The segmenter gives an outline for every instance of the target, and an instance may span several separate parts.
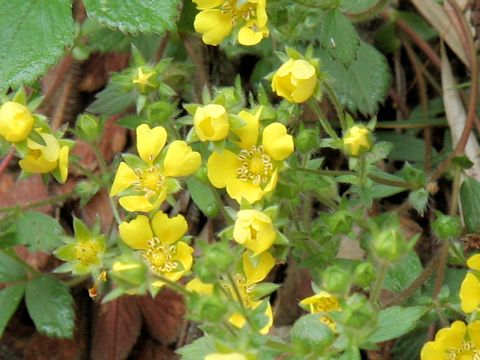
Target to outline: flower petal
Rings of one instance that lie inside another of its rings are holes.
[[[139,195],[134,195],[130,196],[124,196],[119,199],[119,204],[126,210],[130,212],[136,212],[134,211],[145,212],[149,212],[156,208],[159,205],[158,202],[152,203],[145,196]]]
[[[200,153],[193,151],[190,146],[188,146],[186,142],[177,140],[172,142],[169,146],[167,152],[163,165],[164,167],[164,176],[178,177],[190,175],[200,167],[201,163],[201,158]]]
[[[213,293],[213,284],[210,284],[202,282],[199,278],[194,278],[186,284],[185,289],[190,292],[195,292],[199,294],[204,294],[208,295]]]
[[[243,110],[237,115],[247,124],[243,126],[232,131],[240,138],[240,142],[236,142],[240,147],[244,149],[248,149],[252,146],[257,144],[258,135],[259,131],[259,118],[261,111],[258,112],[254,115],[247,111]]]
[[[116,195],[126,189],[139,179],[138,178],[134,171],[124,162],[121,162],[117,170],[115,178],[111,188],[110,195],[111,197]]]
[[[203,11],[202,11],[195,16],[194,27],[196,31],[202,34],[202,39],[205,44],[212,45],[217,45],[223,41],[231,32],[232,28],[232,14],[216,9],[208,9]]]
[[[474,311],[479,309],[480,303],[480,282],[476,275],[470,272],[466,274],[466,275],[460,287],[459,296],[461,300],[461,307],[462,311],[466,313],[470,313]]]
[[[121,238],[126,244],[134,249],[140,250],[144,250],[148,248],[148,241],[152,239],[153,235],[148,217],[143,215],[138,215],[137,217],[129,222],[122,222],[119,226],[119,233]]]
[[[266,151],[273,159],[277,161],[281,161],[287,158],[293,153],[294,149],[294,144],[292,136],[287,133],[287,128],[282,124],[277,122],[269,125],[264,129],[262,136],[262,143]]]
[[[69,154],[69,150],[68,146],[63,146],[60,151],[59,159],[58,161],[58,165],[60,173],[60,179],[63,184],[66,180],[68,176],[68,166]]]
[[[207,174],[210,181],[214,187],[218,188],[222,188],[226,186],[227,182],[232,180],[236,178],[237,170],[240,166],[241,162],[236,155],[232,152],[228,150],[225,150],[221,153],[213,152],[210,156],[207,163]]]
[[[236,200],[239,203],[244,199],[251,204],[261,199],[265,193],[260,186],[248,181],[242,181],[238,179],[234,179],[227,182],[226,187],[227,192],[231,198]]]
[[[161,126],[155,127],[151,129],[147,124],[142,124],[137,127],[136,131],[137,137],[137,150],[140,156],[143,160],[149,164],[152,164],[164,146],[166,142],[167,136],[166,130]]]
[[[467,261],[467,266],[471,269],[475,270],[480,271],[480,254],[478,254],[471,256]]]
[[[158,238],[162,243],[172,244],[177,241],[186,233],[188,229],[188,225],[185,219],[182,215],[178,215],[169,219],[168,215],[162,212],[158,212],[152,219],[152,225],[153,231]]]
[[[249,252],[244,252],[243,256],[242,256],[244,272],[246,277],[246,282],[250,285],[262,281],[268,274],[275,265],[275,260],[271,254],[267,251],[266,251],[253,258]]]
[[[223,0],[191,0],[197,5],[197,9],[202,10],[214,8],[220,5],[225,1]]]

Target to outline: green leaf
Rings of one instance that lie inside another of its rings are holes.
[[[180,0],[131,0],[127,1],[123,0],[85,0],[84,3],[89,17],[92,17],[105,26],[116,28],[125,33],[157,33],[162,34],[167,30],[174,30],[176,21],[179,14]]]
[[[393,265],[389,270],[385,279],[383,287],[388,290],[399,293],[409,286],[422,272],[423,270],[420,260],[417,254],[413,252],[411,252],[404,256],[401,261]]]
[[[346,66],[339,61],[331,60],[327,54],[321,54],[323,70],[329,74],[334,81],[332,85],[343,104],[352,112],[359,112],[365,115],[372,115],[377,113],[379,105],[385,98],[388,92],[391,78],[390,69],[384,56],[372,46],[362,41],[355,55],[355,60]]]
[[[51,217],[39,212],[32,211],[23,213],[16,219],[17,235],[17,242],[20,244],[27,245],[31,251],[49,251],[58,247],[63,244],[62,240],[63,230],[58,221]]]
[[[475,179],[471,177],[467,177],[463,183],[460,190],[460,197],[461,201],[463,218],[467,229],[470,233],[477,233],[480,229],[480,182]]]
[[[87,111],[95,114],[110,115],[114,115],[119,113],[123,111],[133,104],[136,98],[135,93],[131,91],[129,92],[125,90],[123,85],[115,83],[109,83],[106,88],[96,95],[96,99],[87,109]]]
[[[379,131],[375,133],[378,140],[391,142],[394,146],[392,150],[389,154],[389,160],[397,160],[415,162],[423,162],[425,158],[425,144],[423,140],[418,138],[413,135],[408,133],[379,132]],[[435,159],[437,152],[432,148],[432,155]]]
[[[202,359],[209,354],[217,352],[214,344],[213,339],[207,336],[203,336],[195,340],[189,344],[175,351],[181,355],[181,360],[195,360]]]
[[[74,327],[74,320],[75,316],[73,306],[73,300],[68,287],[61,282],[49,276],[40,276],[27,283],[25,298],[28,311],[38,331],[48,336],[62,338],[72,338]]]
[[[375,343],[383,342],[389,340],[399,337],[413,330],[417,325],[421,317],[427,312],[427,308],[419,306],[410,307],[392,306],[394,307],[386,308],[379,313],[377,327],[374,333],[369,337],[368,341]]]
[[[71,0],[40,0],[20,1],[0,0],[0,46],[2,50],[0,54],[0,91],[31,81],[41,75],[62,56],[65,47],[70,45],[73,41],[74,35],[74,25],[72,17]]]
[[[351,22],[339,11],[337,9],[327,12],[325,17],[320,38],[320,41],[322,45],[334,59],[337,59],[345,65],[349,65],[354,60],[360,41],[357,33]]]
[[[414,191],[410,192],[408,199],[409,203],[411,204],[413,208],[415,208],[420,215],[423,215],[427,205],[429,195],[427,190],[423,188],[421,188]]]
[[[320,321],[319,314],[312,314],[303,316],[296,321],[291,330],[291,339],[294,345],[301,349],[302,352],[306,354],[311,353],[320,353],[332,343],[335,337],[331,329]]]
[[[342,0],[342,2],[341,7],[342,11],[349,13],[360,13],[365,11],[369,9],[373,6],[379,1],[377,0]]]
[[[220,210],[215,200],[215,194],[212,192],[214,191],[211,187],[197,179],[192,176],[187,182],[187,186],[193,200],[200,210],[206,215],[210,217],[214,217],[218,214]]]
[[[18,284],[0,290],[0,339],[2,336],[5,328],[18,306],[19,303],[23,296],[26,287],[22,284]]]
[[[26,279],[26,273],[24,268],[21,263],[10,256],[6,253],[2,251],[0,254],[0,283],[11,282],[18,281]],[[12,250],[6,250],[9,251],[14,251]]]

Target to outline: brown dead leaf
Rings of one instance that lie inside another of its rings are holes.
[[[117,125],[116,125],[115,121],[119,119],[119,116],[111,116],[107,121],[105,125],[104,132],[102,139],[100,143],[100,149],[107,162],[111,162],[114,156],[124,150],[126,144],[127,138],[127,129]]]
[[[172,290],[165,288],[154,298],[148,295],[137,298],[144,320],[145,325],[151,337],[162,344],[171,344],[178,338],[183,322],[183,316],[185,312],[185,305],[182,296]]]
[[[26,179],[15,181],[15,178],[13,174],[3,173],[0,178],[0,207],[14,206],[16,205],[23,206],[40,201],[45,200],[49,198],[48,189],[41,179],[40,175],[33,175]],[[51,205],[45,205],[34,210],[46,213],[50,213],[52,209]]]
[[[103,189],[97,193],[85,206],[80,209],[81,214],[81,218],[85,220],[86,224],[90,227],[92,227],[98,217],[101,223],[101,228],[103,232],[107,232],[113,224],[114,219],[110,201],[109,196],[106,190]]]
[[[41,271],[46,269],[50,262],[51,258],[52,258],[50,254],[43,252],[32,252],[22,245],[17,245],[14,249],[17,255],[29,265],[37,270]]]
[[[83,76],[78,86],[79,86],[80,91],[89,92],[95,92],[106,86],[110,73],[111,72],[119,72],[127,67],[130,56],[129,54],[115,54],[111,53],[109,54],[93,54],[83,66]]]
[[[171,349],[164,345],[159,344],[151,339],[147,339],[144,343],[140,345],[138,349],[132,354],[131,358],[138,360],[176,360],[180,358],[179,355],[175,354]]]
[[[132,296],[123,296],[108,303],[96,305],[96,309],[94,317],[91,356],[91,360],[113,360],[126,359],[133,348],[140,334],[142,324],[142,320],[136,297]]]
[[[75,359],[79,357],[80,344],[77,341],[52,338],[36,333],[35,333],[28,344],[24,349],[25,359],[32,360],[66,360]]]

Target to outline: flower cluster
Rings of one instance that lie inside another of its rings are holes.
[[[268,37],[269,33],[267,26],[266,0],[192,0],[197,4],[197,8],[201,11],[196,15],[194,23],[195,30],[202,34],[202,39],[205,44],[212,45],[217,45],[230,35],[231,32],[238,29],[238,42],[243,45],[249,46],[258,44],[263,38]]]
[[[0,137],[13,144],[21,158],[19,165],[24,172],[30,174],[43,174],[50,173],[60,182],[65,182],[68,175],[69,142],[58,138],[58,134],[53,133],[44,119],[40,116],[32,113],[26,105],[15,101],[9,101],[0,106]]]

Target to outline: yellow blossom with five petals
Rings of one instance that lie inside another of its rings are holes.
[[[276,72],[273,77],[271,85],[273,91],[278,95],[293,103],[302,103],[309,99],[313,94],[318,82],[316,69],[312,64],[305,60],[301,59],[288,59]]]
[[[456,321],[449,326],[451,327],[440,329],[437,333],[434,341],[430,341],[425,344],[421,351],[421,360],[439,360],[443,359],[456,360],[476,359],[480,358],[480,321],[475,321],[467,325],[461,321]]]
[[[242,127],[232,131],[241,139],[237,143],[239,150],[235,152],[226,149],[219,153],[214,152],[210,156],[207,163],[208,177],[213,186],[217,188],[226,188],[227,193],[240,204],[243,198],[249,203],[253,203],[261,199],[264,195],[275,188],[278,177],[279,166],[283,160],[290,156],[294,149],[293,137],[288,134],[285,126],[280,123],[272,123],[264,128],[260,143],[259,130],[259,118],[261,109],[254,115],[246,111],[239,112],[239,116],[247,123]]]
[[[201,11],[195,16],[194,27],[196,31],[202,34],[202,39],[205,44],[212,45],[217,45],[230,35],[233,29],[238,25],[240,26],[238,34],[238,43],[248,46],[258,44],[264,37],[268,37],[269,31],[266,25],[268,20],[266,9],[266,0],[192,0],[197,4],[197,8]]]
[[[19,103],[10,101],[3,104],[0,108],[0,136],[13,143],[19,142],[27,138],[31,131],[34,123],[33,117],[29,109],[25,106]]]
[[[359,156],[363,154],[367,151],[371,149],[372,145],[372,138],[371,131],[367,127],[360,125],[354,125],[347,130],[342,140],[344,145],[345,151],[349,156]]]
[[[57,179],[61,182],[65,182],[68,175],[68,160],[69,150],[68,146],[61,146],[57,138],[53,135],[35,130],[42,138],[45,144],[40,144],[29,138],[27,140],[27,154],[23,159],[19,161],[19,165],[26,173],[36,173],[41,174],[51,172],[58,168],[58,175]]]
[[[200,153],[194,151],[183,141],[174,141],[170,143],[163,157],[161,153],[166,143],[167,135],[166,130],[160,126],[151,129],[148,125],[142,124],[136,128],[137,138],[137,150],[141,158],[127,164],[127,157],[125,162],[120,163],[109,196],[120,196],[119,204],[128,211],[138,211],[149,212],[159,207],[169,193],[179,189],[175,178],[190,175],[200,167],[201,161]]]
[[[119,226],[119,231],[121,239],[130,247],[140,252],[153,274],[161,276],[171,281],[177,281],[191,268],[193,260],[192,256],[193,248],[183,241],[179,241],[189,228],[184,217],[180,215],[170,218],[164,212],[157,212],[151,220],[147,216],[139,215],[129,222],[122,222]],[[165,284],[159,279],[152,284],[156,287],[160,287]]]
[[[236,220],[233,232],[233,237],[236,242],[242,245],[257,255],[269,249],[274,243],[276,236],[276,232],[274,228],[270,217],[260,211],[251,209],[241,210],[237,213],[237,220]]]

